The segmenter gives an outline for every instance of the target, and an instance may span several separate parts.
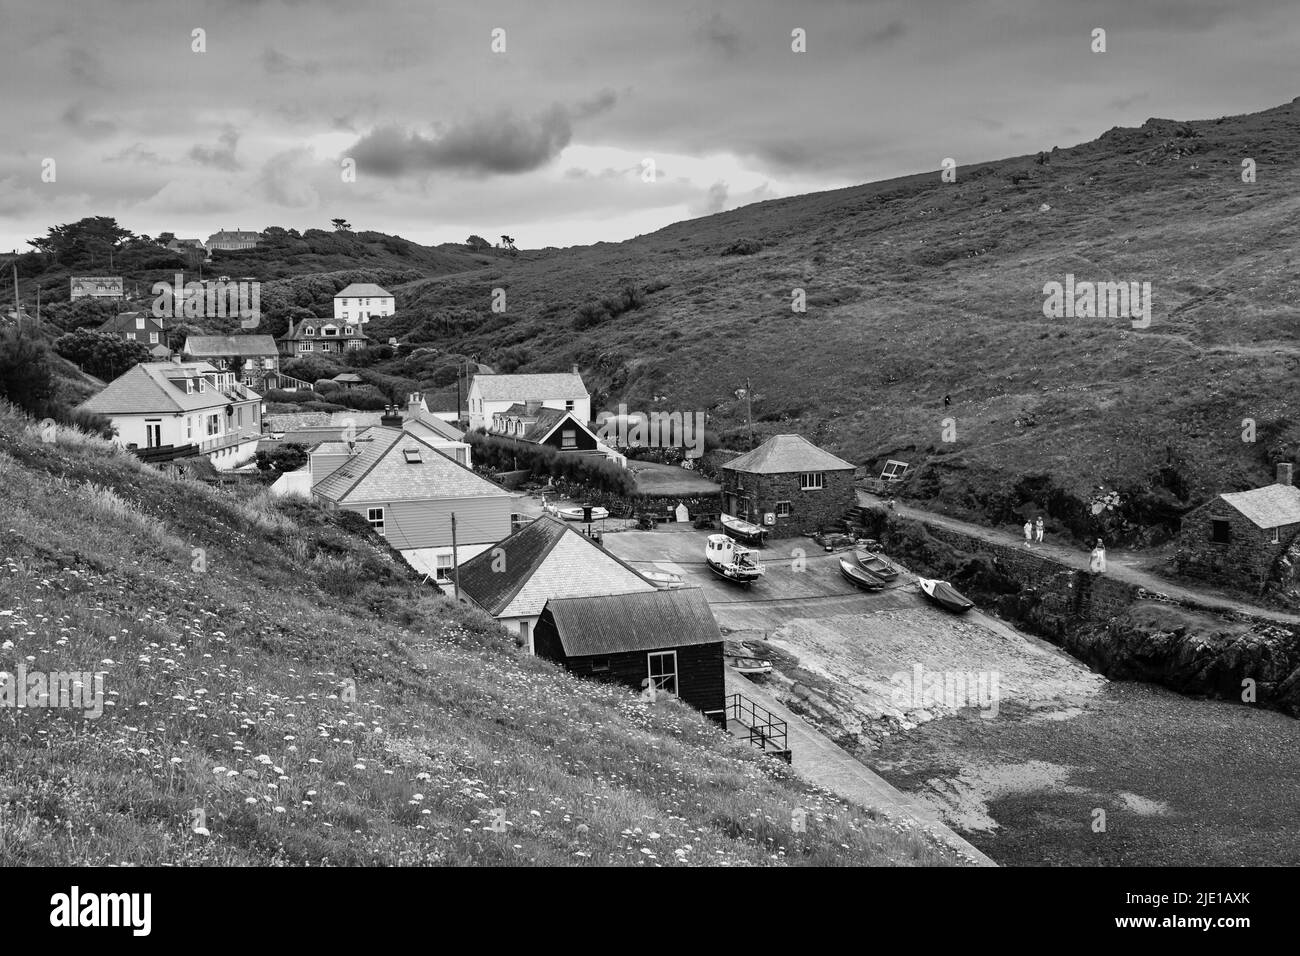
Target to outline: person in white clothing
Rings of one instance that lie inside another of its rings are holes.
[[[1033,526],[1030,520],[1026,520],[1023,529],[1026,548],[1031,547],[1031,543],[1033,535]]]
[[[1094,574],[1100,574],[1106,572],[1106,559],[1104,546],[1101,539],[1097,539],[1096,544],[1090,555],[1090,571]]]
[[[1037,543],[1043,543],[1044,527],[1044,521],[1041,515],[1036,519],[1035,526],[1035,534]]]

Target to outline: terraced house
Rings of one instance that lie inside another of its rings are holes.
[[[261,436],[262,397],[236,381],[233,373],[220,370],[206,362],[155,362],[133,366],[94,396],[79,405],[79,409],[109,417],[116,430],[115,442],[134,449],[152,449],[192,447],[195,454],[208,455],[217,469],[226,470],[251,460]]]

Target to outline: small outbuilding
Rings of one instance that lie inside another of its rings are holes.
[[[1279,560],[1300,537],[1300,489],[1293,485],[1291,463],[1278,463],[1275,483],[1257,489],[1221,494],[1182,517],[1175,566],[1184,573],[1254,590],[1262,590],[1275,574]]]
[[[657,693],[672,694],[725,726],[723,638],[701,589],[694,588],[548,600],[534,631],[535,654],[559,664],[578,676],[622,684],[641,692],[653,685]]]

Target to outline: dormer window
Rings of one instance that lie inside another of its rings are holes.
[[[345,327],[345,334],[350,335],[354,334],[354,328],[350,324]]]
[[[198,391],[201,393],[206,390],[206,380],[200,377],[197,381]]]
[[[305,335],[309,336],[313,336],[315,333],[315,328],[308,326],[302,330]]]
[[[186,394],[193,394],[193,380],[187,378],[185,382],[186,390]]]
[[[146,321],[144,317],[137,317],[135,320],[137,330],[141,330],[145,329],[145,325]]]

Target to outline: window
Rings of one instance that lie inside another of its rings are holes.
[[[677,664],[675,651],[648,653],[648,675],[650,683],[657,692],[662,692],[677,696]]]
[[[197,379],[197,389],[199,393],[203,393],[206,389],[206,380],[201,377]]]
[[[435,559],[435,577],[438,582],[448,582],[452,580],[454,571],[452,555],[448,554],[438,554]],[[525,630],[524,636],[526,639],[527,635]]]
[[[137,333],[133,332],[126,333],[126,338],[131,341],[136,341],[136,334]]]
[[[813,473],[804,473],[800,475],[800,490],[806,491],[811,490],[823,490],[823,473]]]
[[[575,407],[575,400],[566,400],[565,407],[567,411],[573,411]]]
[[[562,448],[567,449],[577,448],[576,430],[570,429],[562,430]]]
[[[149,448],[155,448],[161,445],[161,419],[148,419],[145,421],[146,435],[146,446]]]
[[[305,341],[300,341],[297,349],[301,352],[307,352],[313,350],[313,343]]]
[[[1213,518],[1211,521],[1211,541],[1214,543],[1230,543],[1230,524],[1227,519]]]
[[[185,382],[186,390],[186,394],[192,394],[194,390],[193,385],[193,381],[187,378]]]
[[[206,432],[207,436],[212,437],[219,435],[220,431],[220,416],[217,414],[208,414],[206,424]]]
[[[422,463],[422,457],[420,448],[403,448],[403,456],[407,464],[418,464]]]
[[[785,517],[789,517],[791,514],[791,501],[778,501],[775,505],[775,513],[778,518]]]
[[[315,331],[314,327],[308,326],[302,330],[305,335],[310,336],[315,336]]]
[[[139,330],[144,330],[146,321],[144,317],[138,317],[135,319],[136,329]]]
[[[159,333],[151,332],[149,335],[149,340],[151,344],[158,344],[159,340]]]
[[[193,439],[193,418],[190,416],[186,416],[184,421],[185,423],[185,437],[188,442]]]
[[[592,673],[608,673],[610,670],[610,662],[608,658],[593,658],[591,666]]]
[[[1276,527],[1271,530],[1271,540],[1270,538],[1272,544],[1280,544],[1280,529]]]
[[[532,651],[530,636],[530,622],[526,621],[519,621],[519,645],[522,647]]]
[[[385,527],[384,512],[384,508],[379,507],[375,508],[368,508],[367,513],[367,520],[370,526],[379,534],[383,536]]]
[[[349,324],[345,326],[345,335],[354,335],[354,330],[353,325]]]

